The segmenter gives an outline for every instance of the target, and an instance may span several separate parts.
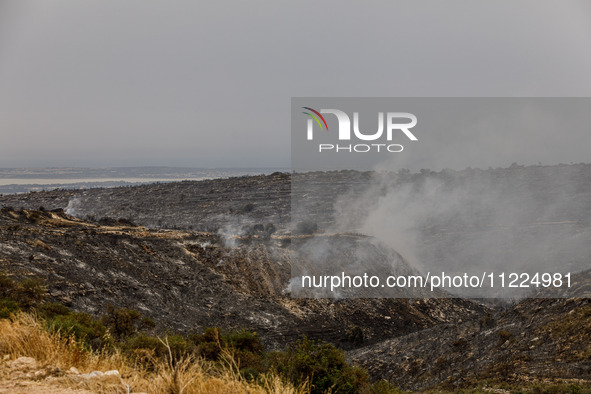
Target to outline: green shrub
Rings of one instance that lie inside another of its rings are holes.
[[[224,335],[224,341],[226,345],[233,353],[238,364],[241,369],[256,369],[260,372],[265,371],[264,354],[264,347],[259,337],[256,332],[245,330],[240,330]]]
[[[239,372],[242,377],[248,381],[256,381],[261,375],[260,371],[255,368],[249,367],[247,368],[241,368]]]
[[[1,299],[0,300],[0,319],[6,319],[10,318],[11,315],[15,313],[20,309],[18,305],[14,300],[8,299],[3,298]]]
[[[58,332],[66,336],[72,336],[82,343],[88,344],[94,348],[99,348],[105,345],[104,339],[105,339],[107,330],[103,324],[86,313],[79,312],[77,313],[71,313],[67,315],[58,315],[46,321],[47,326],[50,331]]]
[[[127,337],[131,335],[137,331],[141,322],[141,314],[136,310],[125,308],[118,308],[111,304],[108,303],[106,313],[101,318],[101,322],[107,327],[108,327],[112,335],[119,339]]]
[[[46,303],[39,305],[36,309],[40,316],[46,319],[51,319],[57,316],[64,316],[70,314],[72,311],[67,307],[61,304],[57,303]]]
[[[216,327],[207,327],[202,334],[190,334],[189,338],[196,347],[196,353],[207,360],[215,361],[219,359],[222,351],[227,346],[223,337],[222,337],[220,329]]]
[[[159,338],[142,333],[137,333],[127,339],[123,346],[123,348],[126,352],[138,355],[140,358],[144,358],[148,355],[150,356],[146,358],[169,358],[168,350],[164,344]],[[174,360],[176,360],[195,350],[191,342],[181,335],[170,335],[166,337]]]
[[[171,335],[167,335],[167,340],[174,358],[177,359],[182,357],[189,353],[194,352],[194,347],[192,343],[185,336],[178,334]]]
[[[123,346],[124,350],[134,353],[138,350],[152,350],[155,356],[158,353],[164,354],[164,347],[160,341],[155,337],[143,333],[139,333],[127,339]]]
[[[227,345],[232,348],[242,351],[246,351],[254,353],[261,353],[265,350],[260,339],[256,332],[251,331],[247,330],[240,330],[224,335],[224,340]]]
[[[344,352],[327,343],[316,343],[304,337],[291,346],[285,351],[274,353],[271,357],[271,363],[276,372],[285,377],[296,385],[302,384],[306,379],[310,379],[311,393],[322,393],[329,391],[343,393],[358,393],[363,388],[368,386],[369,380],[366,372],[359,368],[348,365],[346,361]]]
[[[568,386],[568,392],[572,394],[577,394],[582,393],[583,390],[582,389],[579,385],[575,384],[572,384]]]
[[[45,299],[47,295],[47,289],[42,279],[34,277],[32,278],[28,278],[18,283],[18,285],[15,290],[15,296],[16,300],[22,308],[29,308],[37,305]]]
[[[142,318],[139,325],[139,330],[148,330],[152,329],[156,327],[156,324],[154,320],[149,317],[145,316],[147,317],[142,317]]]
[[[15,281],[11,278],[4,272],[0,272],[0,298],[8,298],[12,296],[13,292],[17,285]]]
[[[10,299],[18,303],[19,307],[23,309],[28,309],[40,304],[47,297],[47,289],[43,280],[39,278],[33,277],[18,281],[14,280],[4,273],[0,273],[0,298]]]

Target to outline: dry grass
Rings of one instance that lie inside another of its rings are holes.
[[[88,352],[74,340],[70,338],[62,338],[58,333],[51,333],[45,330],[42,322],[33,315],[25,313],[20,313],[12,320],[0,319],[0,354],[9,356],[14,359],[23,356],[31,357],[41,364],[50,364],[66,370],[71,367],[75,367],[82,371],[113,369],[124,369],[126,365],[124,358],[118,353],[109,354]]]
[[[257,393],[302,394],[310,391],[304,386],[295,388],[275,375],[265,375],[256,383],[247,381],[240,376],[232,354],[226,352],[223,364],[213,364],[188,356],[176,362],[172,362],[172,354],[165,360],[157,360],[153,371],[144,370],[131,360],[118,352],[102,353],[89,352],[72,339],[62,338],[59,334],[46,331],[42,322],[33,315],[22,313],[9,320],[0,320],[0,360],[7,354],[12,360],[21,357],[33,357],[41,367],[49,365],[58,367],[64,372],[75,366],[83,374],[96,370],[104,371],[117,369],[121,377],[105,379],[82,379],[74,375],[66,375],[53,382],[66,387],[88,390],[99,393],[119,393],[142,392],[175,394],[220,393]],[[167,339],[162,341],[167,346]]]

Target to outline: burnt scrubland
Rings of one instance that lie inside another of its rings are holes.
[[[33,313],[48,336],[68,332],[90,352],[113,351],[138,355],[142,349],[158,353],[166,371],[167,348],[158,338],[171,338],[175,362],[189,356],[219,364],[219,353],[233,348],[238,381],[249,382],[277,377],[294,390],[321,392],[329,388],[338,392],[392,392],[396,390],[500,390],[532,392],[587,392],[591,378],[591,311],[589,303],[589,271],[582,270],[573,277],[579,298],[553,299],[551,293],[524,300],[479,301],[456,298],[362,299],[291,298],[290,289],[291,267],[301,256],[293,246],[311,237],[373,245],[376,235],[342,222],[332,205],[338,200],[355,209],[354,200],[346,201],[351,192],[389,196],[392,190],[414,190],[421,194],[432,184],[455,199],[468,183],[485,192],[494,184],[499,195],[459,216],[453,207],[436,215],[437,221],[418,216],[416,232],[423,238],[421,258],[451,255],[460,260],[477,258],[470,245],[459,242],[466,233],[483,238],[514,231],[522,249],[502,238],[505,256],[523,256],[549,234],[570,240],[565,249],[544,253],[540,260],[562,259],[560,263],[580,267],[589,257],[589,218],[591,207],[591,165],[579,164],[462,171],[375,173],[348,171],[301,174],[286,174],[87,190],[58,190],[0,197],[0,262],[3,290],[0,316],[13,324],[24,324],[20,312]],[[505,208],[518,203],[519,223],[498,221],[494,201],[505,197]],[[306,204],[307,212],[291,221],[292,177],[310,189],[293,189]],[[310,356],[341,367],[335,376],[322,361],[310,364]],[[413,270],[402,255],[399,269]],[[548,210],[539,208],[551,201],[563,201]],[[27,354],[1,349],[13,358]],[[307,384],[294,370],[310,374]],[[380,259],[380,249],[373,250]]]
[[[113,366],[126,371],[128,378],[138,373],[134,368],[159,369],[160,373],[171,373],[189,357],[212,363],[216,374],[232,372],[234,381],[260,386],[273,392],[282,390],[264,384],[271,379],[303,392],[390,390],[394,387],[384,382],[372,383],[365,371],[348,363],[343,349],[350,349],[448,321],[482,314],[488,309],[464,300],[359,300],[339,301],[291,298],[278,283],[288,283],[290,252],[282,247],[283,237],[263,236],[261,243],[248,237],[237,237],[238,246],[228,247],[220,237],[211,234],[173,230],[151,230],[118,222],[109,225],[89,223],[58,211],[4,209],[0,212],[6,221],[10,243],[3,244],[3,274],[0,278],[0,317],[14,322],[6,331],[32,330],[40,336],[39,326],[49,331],[49,342],[63,343],[64,349],[80,345],[76,351],[116,355],[122,359],[100,361],[67,361],[74,366],[95,369],[100,365]],[[66,373],[69,367],[51,364],[40,369],[42,377],[52,376],[70,383],[77,378]],[[12,349],[13,337],[0,340],[0,348],[8,354],[32,356]],[[119,387],[117,382],[101,382],[111,388]],[[22,311],[33,313],[36,318],[20,315]],[[51,359],[41,355],[40,361],[50,363]],[[231,364],[229,370],[219,367],[225,363]],[[169,353],[172,365],[166,364]]]
[[[258,242],[247,237],[237,237],[233,240],[240,245],[225,246],[226,241],[216,234],[173,230],[148,230],[142,227],[94,224],[56,212],[31,210],[15,211],[3,208],[0,219],[6,232],[1,252],[2,269],[13,276],[42,278],[49,287],[50,300],[78,310],[99,314],[110,304],[135,309],[154,320],[158,326],[184,332],[209,326],[218,326],[227,329],[249,328],[258,332],[270,348],[282,347],[304,335],[311,338],[331,342],[345,348],[359,345],[360,339],[352,340],[349,332],[361,330],[364,343],[371,343],[393,336],[484,313],[488,308],[466,301],[440,300],[357,299],[337,301],[328,299],[291,299],[288,290],[291,259],[295,258],[291,250],[282,246],[285,236],[272,236],[267,240]]]

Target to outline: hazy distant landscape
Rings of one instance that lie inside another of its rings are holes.
[[[172,167],[126,167],[104,168],[73,168],[0,168],[0,194],[9,194],[58,189],[72,189],[126,186],[160,182],[172,182],[186,180],[199,180],[231,177],[248,175],[269,174],[276,171],[285,171],[285,169],[255,168],[250,169],[236,168],[194,168]]]

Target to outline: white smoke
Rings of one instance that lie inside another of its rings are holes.
[[[77,217],[82,213],[81,209],[82,205],[81,199],[79,197],[75,197],[70,199],[69,198],[68,204],[65,210],[66,214],[70,215],[71,216]]]
[[[342,195],[335,205],[336,231],[355,231],[372,236],[397,251],[414,267],[423,272],[465,272],[474,274],[485,272],[578,272],[588,268],[587,262],[591,254],[585,240],[591,233],[582,210],[587,201],[574,179],[569,179],[575,172],[575,167],[530,167],[515,166],[504,169],[449,171],[434,173],[428,171],[418,174],[376,174],[373,183],[362,193]]]

